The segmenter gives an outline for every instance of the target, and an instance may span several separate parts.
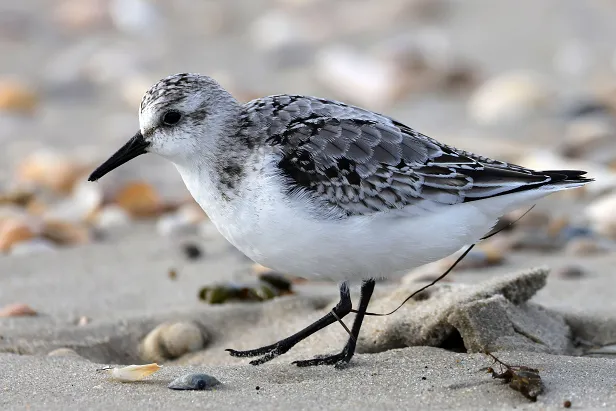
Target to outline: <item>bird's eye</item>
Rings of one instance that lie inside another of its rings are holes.
[[[169,111],[162,115],[162,124],[169,126],[172,126],[177,124],[180,120],[182,116],[180,112],[176,111]]]

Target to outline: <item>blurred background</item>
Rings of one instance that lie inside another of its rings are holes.
[[[578,215],[611,237],[616,227],[608,220],[616,200],[609,194],[616,181],[612,175],[616,162],[615,126],[616,88],[616,3],[606,0],[580,1],[572,0],[276,0],[29,0],[20,2],[0,0],[0,196],[0,251],[19,254],[94,241],[98,231],[136,219],[157,219],[157,229],[164,234],[181,231],[205,218],[192,202],[172,165],[154,156],[144,156],[115,171],[98,184],[83,184],[91,169],[118,149],[138,129],[138,108],[143,92],[161,77],[178,72],[200,72],[214,77],[241,101],[276,93],[298,93],[338,99],[390,115],[430,136],[460,148],[538,168],[583,168],[601,180],[579,194],[566,194],[586,212]]]

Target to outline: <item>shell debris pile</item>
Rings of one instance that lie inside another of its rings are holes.
[[[45,149],[33,153],[18,164],[14,172],[15,180],[7,184],[0,184],[0,255],[24,255],[54,250],[59,247],[82,245],[94,241],[98,232],[129,224],[133,221],[146,219],[157,220],[160,235],[170,236],[186,233],[197,233],[199,225],[207,221],[206,215],[192,199],[166,200],[152,183],[136,180],[113,184],[100,184],[88,182],[87,177],[93,166],[55,150]]]

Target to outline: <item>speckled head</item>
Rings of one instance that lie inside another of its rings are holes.
[[[91,174],[89,181],[95,181],[119,166],[140,155],[149,152],[157,154],[177,163],[185,161],[195,154],[201,154],[214,146],[218,138],[234,124],[241,108],[238,102],[212,78],[203,75],[191,73],[180,73],[162,79],[155,84],[145,93],[141,103],[139,115],[140,129],[123,147]]]

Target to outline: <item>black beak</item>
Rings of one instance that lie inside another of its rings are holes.
[[[141,132],[137,132],[128,142],[99,167],[89,176],[88,181],[96,181],[108,173],[113,170],[134,158],[147,152],[146,150],[150,143],[145,140]]]

